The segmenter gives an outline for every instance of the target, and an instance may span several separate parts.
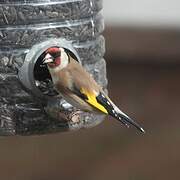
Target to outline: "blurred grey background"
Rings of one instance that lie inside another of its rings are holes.
[[[154,26],[175,27],[180,27],[179,19],[180,15],[180,1],[176,0],[144,0],[128,0],[124,1],[120,0],[120,1],[115,0],[107,1],[109,0],[104,0],[104,16],[107,24],[118,26],[116,25],[143,26]]]
[[[143,125],[147,132],[144,136],[132,128],[127,129],[118,122],[108,117],[103,123],[98,126],[91,129],[74,132],[28,137],[0,137],[0,157],[1,163],[0,167],[1,179],[6,180],[47,180],[51,179],[56,180],[62,179],[67,180],[121,180],[176,180],[180,179],[180,130],[180,86],[179,82],[180,72],[180,53],[179,49],[180,45],[180,1],[174,0],[128,0],[124,1],[112,0],[104,0],[104,8],[103,12],[106,24],[106,28],[104,35],[106,38],[106,51],[107,68],[109,83],[109,93],[112,98],[120,108]]]

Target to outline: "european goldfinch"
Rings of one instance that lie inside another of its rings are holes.
[[[78,61],[74,55],[68,50],[64,48],[56,47],[49,47],[45,52],[45,57],[42,62],[47,65],[54,85],[56,89],[63,98],[73,106],[81,110],[90,112],[95,113],[101,113],[109,115],[121,122],[125,125],[129,127],[130,124],[134,126],[139,130],[144,133],[144,129],[119,109],[110,99],[96,82],[93,78],[83,67]]]

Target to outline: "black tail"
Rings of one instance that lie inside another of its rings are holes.
[[[110,115],[122,123],[127,127],[129,127],[129,125],[133,125],[135,127],[140,131],[144,133],[145,133],[145,130],[137,123],[129,117],[124,114],[122,114],[118,112],[114,111],[115,112],[109,112],[109,116]]]
[[[115,118],[122,123],[127,127],[129,127],[129,125],[133,125],[134,126],[139,130],[144,133],[145,133],[144,129],[137,123],[125,114],[113,104],[114,103],[105,96],[107,95],[104,95],[101,91],[98,96],[96,98],[99,103],[107,110],[108,114]]]

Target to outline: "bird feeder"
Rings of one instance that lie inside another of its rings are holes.
[[[42,62],[44,56],[44,52],[50,47],[56,46],[68,49],[88,71],[92,74],[97,82],[105,89],[107,85],[106,72],[106,65],[103,56],[105,52],[104,43],[104,39],[101,34],[104,28],[103,23],[103,19],[100,12],[102,8],[102,0],[1,0],[0,5],[0,135],[21,135],[44,134],[52,132],[59,132],[91,127],[100,123],[104,117],[87,113],[81,113],[76,116],[71,116],[72,112],[79,111],[73,107],[60,97],[57,97],[57,93],[53,87],[52,80],[47,68]]]

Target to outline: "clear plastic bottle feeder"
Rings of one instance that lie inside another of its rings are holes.
[[[67,49],[73,53],[79,61],[94,77],[99,84],[106,88],[107,84],[106,73],[106,65],[103,56],[105,51],[104,44],[104,39],[101,34],[103,30],[103,19],[100,13],[102,6],[102,0],[1,0],[0,5],[0,135],[13,135],[17,134],[21,135],[42,134],[53,132],[67,131],[87,127],[91,127],[96,125],[102,121],[104,117],[95,115],[88,113],[81,113],[75,118],[69,115],[78,110],[61,98],[57,98],[57,93],[53,87],[51,77],[46,66],[42,64],[42,59],[47,48],[54,46],[63,47]]]

